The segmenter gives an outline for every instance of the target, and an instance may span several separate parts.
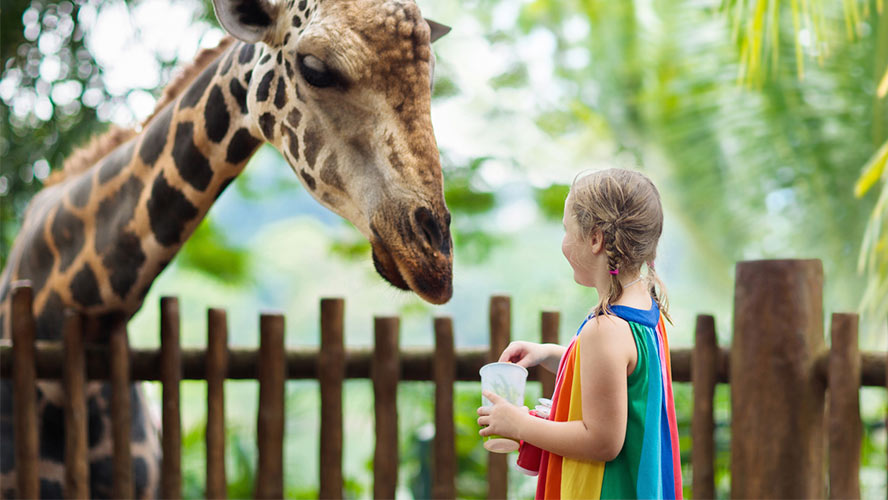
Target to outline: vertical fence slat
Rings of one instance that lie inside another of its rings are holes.
[[[489,361],[494,362],[498,360],[500,355],[510,342],[511,323],[510,308],[510,296],[492,296],[490,300],[490,344]],[[507,454],[495,453],[488,453],[488,499],[507,499],[508,481]]]
[[[823,331],[823,270],[820,260],[769,260],[744,262],[737,264],[734,313],[734,331],[730,357],[730,375],[733,436],[743,438],[731,440],[731,496],[736,498],[821,498],[825,496],[825,474],[824,387],[814,374],[815,357],[825,350]]]
[[[160,301],[160,334],[161,338],[160,361],[162,393],[162,467],[161,479],[162,497],[168,499],[181,499],[181,436],[180,403],[181,361],[179,304],[176,297],[162,297]]]
[[[862,432],[859,397],[860,383],[860,357],[858,347],[858,315],[833,313],[832,317],[831,332],[832,343],[829,355],[829,375],[828,379],[829,397],[829,480],[830,498],[860,498],[859,474]]]
[[[320,434],[320,468],[319,497],[327,499],[341,499],[343,495],[342,455],[343,451],[343,406],[342,402],[343,382],[345,374],[344,325],[344,300],[339,298],[327,298],[321,300],[321,344],[318,362],[318,373],[321,401]]]
[[[559,340],[559,330],[560,316],[559,312],[553,311],[545,311],[541,313],[541,342],[546,343],[558,344]],[[542,383],[542,396],[549,399],[553,396],[555,383],[555,374],[548,371],[540,366],[538,369],[540,374],[540,378]],[[530,407],[532,408],[535,404],[531,402]]]
[[[225,466],[225,423],[224,384],[228,362],[227,338],[228,334],[225,309],[208,309],[208,331],[206,365],[207,385],[206,466],[206,497],[212,499],[223,499],[227,497],[227,486]]]
[[[283,492],[284,389],[286,371],[284,345],[284,319],[282,315],[262,314],[260,320],[260,351],[258,367],[258,377],[260,390],[257,426],[258,460],[256,478],[256,498],[283,498]]]
[[[114,324],[109,339],[109,354],[111,394],[111,421],[113,444],[113,471],[112,494],[114,498],[134,498],[134,493],[132,475],[132,463],[130,442],[131,418],[130,355],[125,321],[119,321]]]
[[[399,336],[399,317],[375,317],[374,321],[375,341],[371,369],[374,392],[376,442],[374,456],[374,471],[373,496],[377,499],[393,499],[397,486],[399,457],[398,446],[397,388],[400,375]]]
[[[436,499],[449,499],[456,498],[455,480],[456,476],[456,462],[454,408],[454,387],[456,364],[452,319],[448,317],[440,317],[434,319],[435,341],[435,353],[433,363],[435,390],[435,413],[434,464],[432,472],[432,496]]]
[[[80,315],[71,310],[66,310],[64,314],[63,348],[64,354],[65,420],[65,498],[90,498],[89,485],[88,433],[85,391],[86,385],[86,370],[83,340],[82,320]]]
[[[32,307],[33,292],[28,282],[21,282],[12,289],[13,390],[14,406],[13,429],[15,437],[15,463],[17,471],[17,496],[23,498],[35,498],[39,497],[38,452],[39,441],[37,425],[36,394],[35,335],[36,330]]]
[[[698,315],[696,320],[695,341],[693,350],[691,371],[693,394],[692,440],[693,498],[715,498],[714,463],[715,450],[714,441],[714,393],[716,385],[717,375],[718,349],[714,318],[708,315]]]

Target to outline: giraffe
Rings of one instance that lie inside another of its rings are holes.
[[[414,0],[213,0],[216,16],[228,35],[217,48],[197,55],[193,71],[168,86],[154,113],[138,131],[114,130],[66,165],[55,181],[33,197],[0,279],[0,338],[10,337],[10,291],[13,283],[28,279],[33,291],[37,339],[60,339],[63,309],[73,308],[86,316],[86,336],[92,342],[106,342],[110,331],[131,318],[140,307],[153,281],[180,249],[226,186],[237,176],[260,145],[268,141],[281,153],[309,193],[321,204],[351,222],[370,241],[375,269],[392,286],[413,292],[430,303],[442,304],[452,296],[452,244],[441,169],[430,117],[431,86],[434,58],[430,43],[450,29],[424,19]],[[64,494],[64,432],[62,387],[58,383],[40,381],[37,388],[40,443],[40,496],[58,497]],[[108,383],[91,382],[87,388],[91,495],[101,497],[111,496],[110,388]],[[158,495],[160,450],[155,427],[147,417],[145,399],[136,385],[132,387],[133,480],[138,498]],[[0,497],[17,496],[13,450],[11,382],[3,380],[0,391]]]

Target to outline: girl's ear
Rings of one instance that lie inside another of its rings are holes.
[[[603,251],[604,247],[603,236],[603,232],[599,229],[595,229],[590,238],[590,247],[594,255]]]

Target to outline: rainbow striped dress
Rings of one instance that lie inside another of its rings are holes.
[[[635,341],[638,357],[636,368],[628,377],[628,415],[625,441],[622,449],[614,460],[607,462],[595,462],[570,459],[543,450],[536,495],[536,499],[663,498],[683,498],[677,428],[673,396],[670,358],[666,333],[659,309],[655,303],[648,311],[619,305],[611,306],[612,313],[628,322]],[[580,373],[580,332],[591,314],[582,324],[562,358],[559,366],[549,419],[556,421],[582,420]]]

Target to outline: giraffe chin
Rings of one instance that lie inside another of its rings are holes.
[[[373,244],[372,258],[375,268],[381,277],[397,288],[406,291],[412,291],[425,301],[438,305],[448,302],[452,295],[452,282],[451,275],[448,271],[444,279],[436,279],[421,272],[412,276],[411,283],[405,278],[391,253],[380,244]]]

